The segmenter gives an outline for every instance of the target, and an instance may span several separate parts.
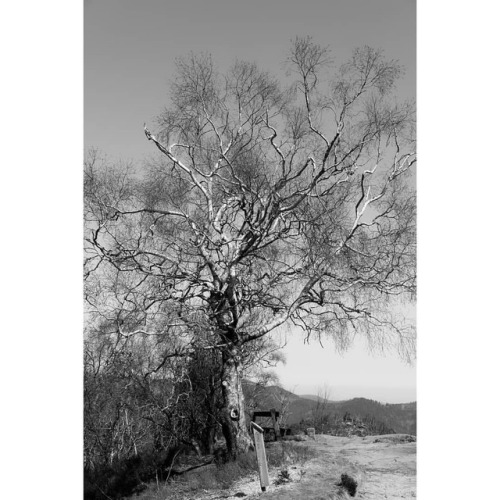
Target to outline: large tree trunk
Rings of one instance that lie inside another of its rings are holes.
[[[244,397],[242,388],[241,369],[240,359],[238,355],[238,350],[235,346],[224,351],[222,357],[222,391],[223,397],[222,420],[222,428],[226,443],[229,456],[234,459],[240,454],[248,451],[253,445],[247,429],[244,402]]]

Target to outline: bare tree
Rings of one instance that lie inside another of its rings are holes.
[[[291,414],[289,407],[291,403],[291,391],[286,390],[278,384],[279,388],[284,390],[273,392],[273,398],[276,402],[275,406],[279,413],[278,422],[279,427],[285,429],[288,424],[288,420]]]
[[[316,404],[312,411],[312,421],[313,425],[319,433],[324,433],[328,426],[330,422],[331,416],[331,408],[329,408],[331,401],[330,399],[331,395],[331,391],[330,386],[324,385],[322,389],[318,388],[317,393],[316,400]]]
[[[385,60],[381,52],[368,48],[357,49],[346,63],[334,68],[328,51],[308,38],[293,41],[288,66],[296,81],[286,89],[274,78],[251,64],[237,61],[225,75],[219,73],[209,55],[193,55],[177,61],[177,77],[171,87],[171,105],[160,116],[157,134],[145,127],[146,136],[162,154],[159,161],[137,179],[118,172],[100,172],[91,161],[87,167],[87,272],[89,309],[115,323],[115,334],[125,337],[141,336],[155,345],[158,366],[173,357],[190,356],[196,349],[220,351],[223,404],[222,426],[229,452],[234,456],[251,445],[244,414],[244,398],[241,384],[243,366],[255,343],[282,325],[301,328],[307,338],[334,337],[340,350],[347,348],[356,332],[364,333],[372,345],[395,344],[406,357],[413,354],[413,328],[395,316],[394,300],[412,299],[415,291],[415,197],[409,171],[416,163],[413,106],[395,104],[392,92],[402,70],[396,62]],[[109,287],[103,276],[113,277]]]

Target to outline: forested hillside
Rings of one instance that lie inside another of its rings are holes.
[[[294,427],[302,422],[318,425],[321,421],[328,428],[328,421],[332,422],[342,420],[360,420],[374,428],[385,432],[404,433],[416,435],[416,402],[396,404],[385,404],[365,398],[356,398],[345,401],[335,401],[309,396],[303,397],[292,393],[277,386],[262,387],[247,381],[245,388],[249,409],[249,415],[254,409],[265,410],[273,408],[282,413],[282,420],[285,425]]]

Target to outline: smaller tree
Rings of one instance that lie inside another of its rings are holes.
[[[274,392],[273,397],[276,403],[274,406],[279,413],[278,424],[280,428],[287,428],[288,419],[291,413],[289,409],[291,403],[290,392],[286,390]],[[281,385],[278,386],[282,389],[284,388]]]
[[[316,403],[312,411],[312,425],[317,429],[319,433],[324,433],[328,427],[332,416],[331,411],[330,403],[331,391],[329,387],[325,385],[323,388],[317,390]]]

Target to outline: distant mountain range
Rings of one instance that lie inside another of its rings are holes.
[[[404,433],[416,435],[416,402],[396,404],[386,404],[364,398],[356,398],[344,401],[334,401],[322,399],[316,395],[297,395],[278,386],[261,386],[249,381],[244,381],[244,389],[249,413],[256,409],[265,410],[273,408],[279,411],[285,410],[287,417],[286,421],[287,425],[292,426],[309,421],[318,420],[318,416],[324,417],[328,416],[331,421],[345,418],[362,420],[364,422],[369,422],[372,428],[378,428],[397,433]]]
[[[299,395],[300,398],[302,398],[315,401],[322,400],[324,399],[317,395]],[[336,401],[328,399],[327,400],[328,402],[333,403],[338,403],[342,401]]]

